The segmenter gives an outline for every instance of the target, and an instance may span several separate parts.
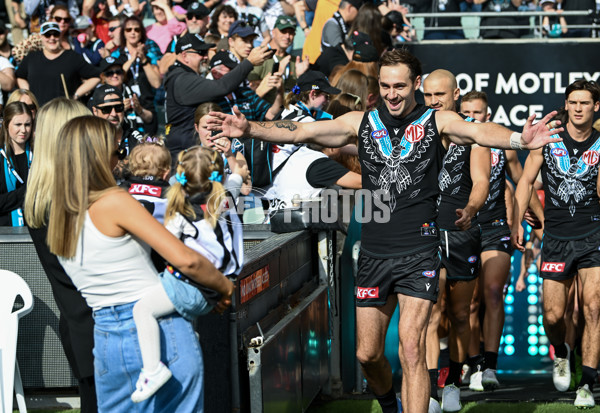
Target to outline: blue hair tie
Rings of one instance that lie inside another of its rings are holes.
[[[175,177],[178,183],[179,183],[183,186],[185,186],[187,182],[188,182],[184,172],[178,173],[180,172],[176,173]]]
[[[300,89],[298,85],[296,85],[292,88],[292,92],[295,94],[300,94]]]
[[[217,171],[213,171],[208,179],[210,180],[208,181],[218,182],[222,182],[222,175]]]

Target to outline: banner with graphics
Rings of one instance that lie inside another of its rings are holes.
[[[600,81],[600,65],[599,42],[591,39],[580,39],[572,42],[549,42],[509,43],[502,41],[495,43],[433,44],[411,44],[408,49],[421,60],[424,76],[436,69],[446,69],[455,74],[462,95],[472,90],[484,91],[488,95],[489,105],[492,112],[491,121],[498,123],[515,130],[520,130],[530,114],[535,113],[538,117],[563,106],[565,98],[564,93],[567,85],[580,78],[596,81]]]

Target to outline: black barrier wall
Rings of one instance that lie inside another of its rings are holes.
[[[471,42],[410,44],[408,49],[421,60],[424,76],[436,69],[445,69],[451,71],[456,77],[462,95],[472,90],[482,91],[487,93],[492,114],[490,120],[515,130],[521,130],[529,114],[536,113],[539,117],[564,105],[564,91],[569,84],[580,78],[596,81],[600,81],[600,42],[595,39],[578,39],[570,42],[515,42],[499,41],[495,43],[475,43]]]

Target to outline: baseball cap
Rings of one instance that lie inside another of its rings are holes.
[[[288,28],[292,28],[294,29],[296,28],[296,24],[295,20],[290,17],[286,15],[282,15],[277,18],[274,27],[275,28],[279,30],[283,30]]]
[[[333,94],[339,94],[341,90],[330,85],[328,79],[322,72],[309,70],[303,74],[298,78],[296,83],[299,88],[301,92],[312,90],[320,90],[326,93]]]
[[[122,66],[127,60],[128,59],[124,56],[126,55],[121,55],[117,58],[110,56],[109,56],[101,60],[98,66],[101,72],[105,71],[110,67],[114,65]]]
[[[194,2],[189,5],[187,9],[187,13],[188,15],[192,15],[200,17],[204,17],[209,15],[210,11],[205,5],[198,2]]]
[[[546,3],[550,3],[554,4],[556,3],[555,0],[543,0],[540,2],[540,6]]]
[[[365,33],[354,30],[349,36],[352,43],[355,46],[359,44],[372,44],[372,41],[369,35]]]
[[[56,32],[60,33],[60,29],[58,23],[54,22],[46,22],[41,25],[40,30],[40,34],[44,35],[45,34],[51,32]]]
[[[74,29],[79,30],[81,30],[86,29],[92,25],[92,22],[90,18],[86,16],[80,15],[75,19],[74,24]]]
[[[238,63],[234,58],[230,51],[219,51],[214,55],[209,64],[211,69],[215,67],[220,65],[224,65],[230,69],[234,69],[238,64]]]
[[[205,43],[202,39],[198,34],[192,34],[188,33],[177,40],[176,49],[177,54],[187,50],[204,51],[210,49],[216,45],[213,43]]]
[[[254,35],[257,36],[253,28],[249,23],[244,20],[238,20],[231,24],[228,34],[228,37],[232,37],[233,35],[237,35],[243,38]]]
[[[355,46],[352,58],[353,61],[364,62],[373,62],[378,61],[378,56],[377,49],[373,45],[366,43],[360,43]]]
[[[94,90],[92,98],[93,103],[94,107],[105,103],[107,95],[115,94],[118,96],[118,100],[122,102],[123,98],[122,93],[119,89],[113,86],[105,84],[101,84]],[[109,102],[114,102],[117,100],[110,99]]]
[[[344,0],[353,6],[357,9],[361,9],[360,8],[363,4],[364,3],[363,0]]]

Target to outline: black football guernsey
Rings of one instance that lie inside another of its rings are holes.
[[[439,194],[438,177],[445,151],[435,123],[435,111],[420,104],[405,118],[396,118],[390,115],[385,105],[380,105],[378,109],[365,113],[359,131],[359,157],[362,169],[363,201],[361,248],[364,254],[377,258],[396,257],[406,255],[439,245],[439,233],[436,222],[437,214],[437,199]]]
[[[481,226],[483,230],[491,230],[502,225],[507,218],[505,198],[506,180],[506,172],[507,162],[506,153],[504,149],[491,148],[491,161],[490,180],[489,193],[486,201],[480,210],[478,216],[478,222]]]
[[[443,166],[438,176],[440,193],[438,200],[438,217],[437,222],[440,228],[448,230],[460,230],[454,223],[458,218],[456,214],[456,209],[462,209],[467,205],[472,187],[472,182],[470,172],[470,166],[471,146],[458,145],[451,143],[443,160]]]
[[[588,139],[582,142],[574,141],[565,130],[560,135],[564,141],[549,144],[543,147],[542,152],[544,159],[542,167],[542,177],[545,196],[545,233],[556,239],[581,239],[600,229],[600,211],[599,198],[597,193],[598,165],[600,158],[600,133],[594,130]]]

